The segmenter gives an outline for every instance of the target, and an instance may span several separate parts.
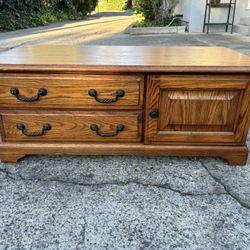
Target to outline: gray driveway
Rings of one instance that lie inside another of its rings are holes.
[[[32,156],[24,159],[18,164],[0,164],[0,250],[8,249],[58,249],[62,250],[79,249],[191,249],[229,249],[250,250],[250,158],[246,167],[229,167],[223,160],[215,158],[142,157],[64,157]],[[77,44],[81,46],[87,45],[145,45],[226,46],[250,55],[250,38],[235,35],[213,34],[208,36],[191,34],[185,35],[151,36],[129,36],[121,32],[134,20],[132,16],[108,16],[102,17],[93,17],[85,21],[54,24],[50,26],[0,34],[0,48],[4,50],[19,46],[31,44]],[[247,143],[250,147],[250,136]]]

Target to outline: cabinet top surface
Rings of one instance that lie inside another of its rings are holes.
[[[250,73],[250,58],[233,50],[221,47],[163,47],[141,46],[91,46],[81,47],[73,46],[56,45],[52,46],[34,46],[20,47],[0,54],[0,71],[17,70],[47,70],[51,71],[60,70],[86,71],[141,72],[190,72],[194,71],[210,72],[245,72]]]

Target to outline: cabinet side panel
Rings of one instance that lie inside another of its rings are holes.
[[[4,142],[3,141],[4,136],[4,132],[3,121],[2,116],[0,113],[0,143]]]
[[[247,87],[244,94],[241,108],[238,120],[239,120],[238,127],[237,125],[236,132],[236,137],[237,141],[241,141],[243,145],[244,143],[245,145],[248,134],[250,122],[250,81],[248,81]]]

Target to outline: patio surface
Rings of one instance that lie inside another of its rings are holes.
[[[32,156],[24,158],[19,164],[0,164],[0,250],[53,249],[65,250],[82,249],[136,249],[228,249],[250,250],[250,158],[246,167],[229,167],[225,161],[215,158],[141,157],[64,157]],[[122,32],[133,20],[133,16],[124,14],[123,16],[107,14],[99,17],[92,17],[84,21],[68,22],[14,32],[0,33],[0,50],[4,51],[19,46],[34,44],[76,44],[80,46],[89,45],[154,45],[209,46],[225,46],[250,55],[250,38],[238,35],[214,34],[207,35],[195,34],[153,36],[129,36]],[[248,136],[248,146],[250,146],[250,136]]]

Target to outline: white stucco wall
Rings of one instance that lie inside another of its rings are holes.
[[[179,0],[179,4],[176,6],[175,11],[176,14],[183,14],[184,16],[184,20],[188,22],[189,22],[190,32],[202,32],[205,9],[205,6],[206,0]],[[235,24],[239,23],[241,17],[250,17],[250,0],[238,0],[237,3],[235,19]],[[227,18],[227,9],[213,9],[211,13],[211,22],[225,22]],[[227,2],[230,0],[222,0],[222,2]]]
[[[250,17],[250,0],[240,0],[237,2],[236,15],[236,24],[239,23],[240,18],[245,17]]]

